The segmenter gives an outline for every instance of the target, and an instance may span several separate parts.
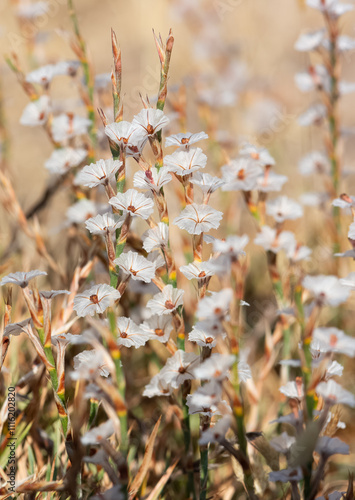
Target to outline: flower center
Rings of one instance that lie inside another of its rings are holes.
[[[214,373],[214,377],[220,377],[222,374],[223,373],[219,370],[216,370]]]
[[[180,374],[184,374],[186,372],[186,368],[182,366],[180,366],[178,370],[178,371]]]
[[[124,332],[120,332],[120,337],[123,338],[127,338],[127,332],[123,331]]]
[[[170,300],[166,300],[165,304],[165,308],[170,309],[174,309],[175,306],[174,305],[172,301]]]
[[[90,296],[90,301],[94,304],[98,304],[99,302],[98,295],[96,294],[94,294]]]
[[[222,312],[222,308],[218,307],[214,309],[214,313],[217,315],[220,315]]]
[[[127,208],[127,210],[132,212],[135,213],[136,209],[133,205],[129,205]]]
[[[338,341],[338,337],[334,334],[333,334],[331,335],[330,336],[330,340],[329,338],[330,344],[331,347],[335,347]]]
[[[154,127],[150,124],[148,124],[147,129],[146,129],[148,133],[149,135],[150,133],[150,135],[154,133]]]
[[[209,344],[213,342],[214,341],[213,337],[207,337],[205,340],[206,343]]]
[[[159,328],[155,329],[155,334],[160,337],[164,335],[164,333],[163,329]]]
[[[261,157],[260,156],[259,153],[255,152],[252,152],[250,155],[252,159],[257,160]]]
[[[184,145],[189,143],[189,138],[182,138],[181,140],[181,144],[185,144]]]
[[[240,169],[238,172],[237,177],[240,180],[244,180],[245,176],[245,171],[244,169]]]
[[[198,277],[201,278],[205,277],[206,276],[206,272],[204,271],[203,271],[199,273]]]

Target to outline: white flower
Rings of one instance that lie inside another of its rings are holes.
[[[277,174],[268,170],[262,175],[256,178],[256,190],[263,192],[280,191],[284,183],[288,180],[287,176]]]
[[[17,9],[17,15],[22,18],[29,20],[35,20],[35,18],[45,15],[49,10],[49,4],[45,1],[35,1],[37,2],[29,3],[25,2],[21,2],[16,5]]]
[[[143,396],[151,398],[157,396],[168,396],[172,394],[173,389],[171,385],[165,380],[164,376],[161,372],[154,376],[148,385],[146,385],[143,394]]]
[[[178,175],[183,176],[191,174],[201,168],[205,168],[207,161],[207,157],[200,148],[192,148],[189,150],[176,150],[172,155],[164,156],[164,166],[168,171],[176,173]]]
[[[100,444],[101,441],[110,437],[114,432],[114,426],[112,420],[107,420],[106,422],[101,424],[98,426],[91,429],[84,434],[81,438],[81,442],[84,446],[89,445],[95,445]]]
[[[190,234],[200,235],[203,232],[207,232],[211,229],[217,229],[224,214],[207,205],[198,205],[195,203],[187,206],[174,221],[173,223],[181,229],[185,229]]]
[[[328,458],[332,455],[336,454],[349,455],[349,445],[337,438],[332,438],[328,436],[321,436],[318,440],[315,451],[324,457]]]
[[[98,209],[96,204],[92,201],[85,198],[75,203],[70,207],[68,209],[66,213],[67,218],[70,223],[75,224],[79,224],[86,221],[88,218],[92,217],[97,213]]]
[[[70,291],[64,290],[52,290],[48,291],[39,291],[40,297],[46,299],[50,300],[55,297],[59,295],[65,294],[69,295],[70,293]]]
[[[20,124],[26,126],[34,126],[43,125],[47,120],[50,109],[50,100],[47,95],[43,95],[38,99],[31,102],[26,106],[21,116],[20,120]]]
[[[292,242],[290,238],[289,244],[285,245],[285,249],[287,257],[292,261],[295,262],[299,262],[302,260],[308,260],[310,256],[312,253],[312,251],[309,247],[298,244],[294,239]]]
[[[323,352],[335,352],[348,355],[348,356],[353,357],[355,356],[355,338],[351,337],[347,335],[341,330],[335,327],[319,327],[314,329],[313,336],[312,346],[313,342],[318,342],[321,344]]]
[[[340,284],[342,285],[350,288],[350,290],[355,290],[355,273],[353,272],[349,274],[348,275],[345,279],[340,279]]]
[[[247,380],[252,378],[252,375],[251,370],[249,364],[245,361],[240,360],[238,364],[238,376],[240,381],[242,382],[246,382]]]
[[[326,401],[331,404],[343,404],[355,408],[355,398],[353,394],[348,391],[344,389],[332,379],[328,381],[319,383],[316,388],[316,393],[320,396]]]
[[[46,86],[51,82],[54,76],[56,76],[56,69],[55,65],[50,64],[38,68],[34,70],[27,74],[25,80],[30,83],[39,84]]]
[[[249,237],[246,235],[239,236],[235,235],[232,235],[227,237],[227,238],[223,240],[215,239],[213,242],[213,249],[215,252],[230,256],[230,257],[237,258],[241,255],[245,255],[244,248],[249,242]]]
[[[312,152],[303,157],[300,161],[298,165],[299,172],[303,175],[306,176],[317,173],[327,173],[329,170],[329,164],[328,159],[322,152],[316,151],[312,151]]]
[[[180,133],[172,135],[166,138],[165,143],[165,147],[175,146],[187,148],[193,144],[205,139],[208,139],[208,135],[204,132],[195,133],[191,133]]]
[[[303,475],[301,467],[297,467],[299,468],[291,468],[285,469],[278,471],[276,471],[269,473],[269,480],[273,482],[275,482],[279,481],[283,483],[290,482],[294,482],[296,483],[302,480],[303,480]]]
[[[326,381],[335,376],[337,376],[341,377],[343,373],[344,367],[339,363],[336,361],[332,361],[328,367],[326,371],[325,378]]]
[[[140,189],[153,191],[159,193],[162,187],[171,181],[172,177],[166,168],[161,168],[158,172],[158,168],[153,167],[149,170],[143,171],[139,171],[134,174],[133,183],[135,187]]]
[[[120,292],[114,288],[106,284],[98,284],[100,285],[95,285],[82,293],[77,294],[74,299],[74,309],[79,317],[83,317],[88,315],[92,316],[96,313],[102,314],[107,308],[120,298]]]
[[[355,241],[355,222],[353,222],[349,227],[348,235],[348,239],[354,241]]]
[[[261,227],[261,231],[257,235],[254,240],[254,243],[263,247],[267,251],[271,251],[276,254],[280,251],[288,248],[295,241],[293,232],[287,231],[283,231],[279,234],[276,229],[275,229],[265,225]]]
[[[173,325],[171,316],[164,315],[162,316],[157,315],[153,315],[141,325],[141,329],[147,334],[149,335],[151,340],[157,340],[162,343],[168,342],[170,335],[173,330]]]
[[[74,371],[69,374],[73,380],[89,380],[94,378],[98,375],[108,377],[109,373],[106,367],[106,364],[104,359],[103,352],[100,350],[92,349],[94,350],[87,350],[80,353],[74,357]]]
[[[164,314],[169,314],[175,310],[183,304],[183,300],[184,290],[179,289],[175,288],[171,285],[166,285],[163,290],[163,291],[155,295],[152,299],[147,302],[147,308],[150,309],[153,314],[163,315]]]
[[[332,17],[336,18],[354,9],[353,5],[341,3],[337,0],[307,0],[307,5],[310,7],[320,11],[321,12],[326,13]]]
[[[55,149],[52,153],[50,157],[45,163],[45,167],[53,174],[62,175],[66,173],[71,167],[76,167],[82,163],[86,159],[87,155],[87,150],[80,148],[73,148],[69,147],[67,148],[63,148]]]
[[[241,147],[240,154],[246,156],[251,159],[255,166],[256,165],[262,167],[273,165],[275,165],[275,161],[266,148],[258,147],[254,145],[250,144],[246,144]]]
[[[325,32],[324,28],[310,32],[306,33],[300,35],[296,42],[294,46],[295,50],[302,52],[312,51],[319,48],[324,38]]]
[[[10,335],[15,336],[19,336],[21,333],[25,331],[25,328],[32,324],[31,318],[28,318],[24,320],[23,321],[14,323],[10,323],[4,328],[3,337],[9,337]]]
[[[130,275],[133,280],[138,280],[143,281],[146,283],[150,283],[155,276],[156,266],[146,258],[136,252],[128,251],[127,253],[123,253],[113,262],[126,274]]]
[[[287,432],[283,432],[282,434],[274,438],[269,442],[270,446],[276,450],[278,452],[283,454],[287,454],[289,451],[292,445],[296,442],[296,438],[294,436],[290,436]]]
[[[91,120],[80,116],[74,115],[71,112],[66,114],[62,114],[53,118],[51,125],[52,135],[55,142],[62,142],[68,139],[73,138],[80,135],[85,135],[92,124]]]
[[[206,280],[206,278],[213,276],[214,272],[210,268],[208,265],[208,262],[195,261],[187,265],[180,267],[180,270],[188,280],[196,279],[199,280]]]
[[[231,367],[235,362],[237,358],[233,355],[226,355],[218,353],[213,353],[210,357],[203,361],[199,366],[195,368],[193,373],[196,378],[204,380],[222,380],[227,377]]]
[[[287,397],[291,399],[301,400],[304,396],[304,391],[303,384],[301,379],[296,379],[296,381],[291,381],[287,382],[284,386],[280,387],[279,391]]]
[[[0,281],[0,286],[3,286],[7,284],[12,284],[20,286],[22,289],[28,286],[29,281],[39,276],[46,275],[48,274],[46,272],[37,270],[32,270],[34,271],[22,272],[10,273],[10,274],[2,278],[1,283]]]
[[[199,445],[203,446],[209,443],[213,443],[217,442],[218,443],[220,439],[224,438],[226,433],[231,425],[232,419],[230,415],[225,415],[213,426],[209,427],[206,431],[203,431],[199,440]]]
[[[139,131],[143,137],[152,136],[159,131],[170,122],[169,118],[161,110],[149,108],[147,109],[142,109],[139,114],[135,115],[131,125],[138,125]]]
[[[302,283],[303,287],[311,292],[314,296],[317,302],[322,305],[328,305],[335,307],[346,301],[349,295],[349,290],[341,284],[339,279],[335,276],[316,275],[318,276],[306,276]]]
[[[198,322],[193,328],[188,337],[189,341],[196,342],[198,346],[204,347],[208,347],[211,349],[217,345],[217,341],[220,336],[224,337],[227,335],[224,333],[222,333],[218,330],[214,331],[211,329],[201,329],[201,322]]]
[[[124,217],[120,217],[116,214],[108,213],[103,213],[105,214],[100,214],[85,221],[85,225],[89,232],[93,234],[99,234],[104,235],[108,233],[113,233],[122,226],[124,221]]]
[[[137,325],[130,319],[125,317],[119,317],[116,322],[118,334],[117,339],[117,344],[122,345],[129,348],[133,346],[137,349],[138,348],[145,345],[150,338],[149,334],[145,332]]]
[[[198,186],[203,192],[209,194],[215,192],[219,188],[224,185],[225,181],[215,176],[211,176],[210,174],[197,171],[193,175],[191,179],[191,183]]]
[[[129,214],[133,217],[140,217],[146,219],[153,213],[154,209],[154,202],[149,198],[142,193],[134,189],[129,189],[124,193],[119,193],[115,196],[110,199],[108,203],[118,210],[122,210],[124,214]]]
[[[148,253],[153,250],[162,248],[168,246],[169,232],[169,228],[167,224],[159,222],[157,226],[145,232],[142,237],[143,241],[143,247]]]
[[[194,378],[194,369],[199,363],[200,356],[193,353],[189,353],[181,350],[177,350],[175,354],[170,358],[167,361],[165,365],[161,371],[161,376],[164,376],[165,381],[169,384],[175,389],[179,388],[180,385],[187,380],[190,380]]]
[[[199,319],[223,319],[227,315],[233,295],[233,289],[223,289],[222,291],[213,293],[209,296],[204,297],[198,304],[198,308],[196,314]]]
[[[321,88],[329,92],[330,86],[330,79],[328,71],[324,65],[317,64],[311,67],[305,72],[300,72],[295,75],[295,82],[301,92],[308,92],[316,90]]]
[[[101,90],[105,90],[111,83],[111,74],[109,73],[102,73],[95,75],[95,82],[94,84],[96,89]]]
[[[81,62],[78,60],[69,60],[65,61],[59,61],[55,66],[56,77],[57,76],[75,76],[77,72],[81,65]]]
[[[212,414],[220,414],[217,406],[220,402],[222,394],[222,388],[220,383],[216,380],[212,380],[197,389],[193,394],[189,394],[187,397],[186,403],[189,408],[189,414],[194,414],[199,413],[203,415],[207,415],[212,416]]]
[[[104,160],[101,159],[96,162],[85,166],[79,173],[76,177],[74,183],[76,185],[82,185],[91,188],[95,187],[101,184],[104,184],[112,180],[122,164],[122,162],[118,160],[114,160],[110,159]]]
[[[344,194],[343,193],[340,197],[333,200],[332,205],[343,209],[347,209],[350,211],[351,208],[355,207],[355,196],[351,196]]]
[[[313,105],[309,108],[302,114],[298,118],[298,124],[301,126],[308,126],[318,124],[326,117],[327,113],[326,106],[320,103],[318,103]]]
[[[257,179],[263,172],[262,168],[251,161],[249,157],[247,158],[243,157],[231,161],[229,164],[225,165],[221,168],[224,184],[221,189],[224,191],[236,191],[240,190],[245,191],[250,191],[256,188],[257,183]]]
[[[355,49],[355,39],[350,37],[346,35],[339,35],[337,39],[337,48],[339,52],[343,52],[350,51]],[[329,40],[324,40],[322,45],[327,49],[325,50],[329,50],[330,46]]]
[[[146,142],[147,137],[142,136],[141,128],[137,124],[133,124],[129,122],[125,121],[115,122],[110,124],[105,127],[105,134],[116,144],[121,148],[125,150],[127,156],[135,156],[140,155]]]
[[[266,213],[271,216],[279,223],[283,222],[286,220],[293,220],[303,216],[303,209],[301,205],[285,196],[281,196],[271,201],[266,202]]]

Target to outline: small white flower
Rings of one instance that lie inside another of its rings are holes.
[[[160,372],[152,378],[149,384],[146,385],[143,394],[143,396],[151,398],[157,396],[168,396],[172,394],[173,388],[165,379],[164,375]]]
[[[77,72],[81,65],[81,62],[78,60],[68,60],[66,61],[59,61],[59,62],[55,64],[55,70],[56,76],[75,76]]]
[[[220,414],[218,411],[218,406],[217,406],[221,399],[222,393],[222,388],[220,383],[215,380],[211,380],[211,381],[198,388],[194,393],[188,395],[186,403],[189,408],[189,414],[199,413],[203,415],[207,415],[212,416],[212,414]]]
[[[208,265],[208,262],[195,261],[187,265],[180,267],[180,270],[188,280],[196,279],[199,280],[205,280],[210,277],[215,273],[213,272]]]
[[[170,120],[161,110],[149,108],[147,109],[142,109],[139,114],[135,115],[131,125],[136,125],[139,127],[139,131],[143,137],[153,136],[155,134],[168,124]]]
[[[228,375],[230,369],[235,362],[237,358],[233,355],[226,355],[218,353],[214,353],[204,361],[199,366],[195,368],[193,373],[196,378],[204,380],[221,380],[225,379]]]
[[[333,200],[332,205],[340,208],[345,209],[350,211],[350,209],[355,207],[355,196],[351,196],[343,194],[340,197]]]
[[[324,457],[327,458],[335,454],[349,455],[349,445],[337,438],[333,438],[328,436],[321,436],[318,440],[315,451]]]
[[[98,212],[98,208],[96,204],[92,201],[85,198],[75,203],[70,207],[68,209],[66,213],[67,218],[70,223],[75,224],[79,224],[85,222],[89,218],[94,216]]]
[[[225,333],[221,333],[219,330],[215,331],[211,329],[201,329],[200,325],[197,323],[193,328],[188,337],[189,341],[194,342],[198,345],[202,347],[208,347],[211,349],[216,346],[219,337],[225,337],[226,335]],[[199,322],[200,324],[203,322]]]
[[[163,291],[157,294],[151,299],[147,302],[147,308],[151,310],[152,314],[159,314],[157,315],[169,314],[175,310],[183,304],[183,300],[184,290],[179,289],[175,288],[171,285],[166,285],[163,290]]]
[[[180,147],[187,148],[193,144],[205,139],[208,139],[208,135],[204,132],[197,133],[180,133],[172,135],[166,138],[165,143],[165,147],[176,146]]]
[[[203,193],[209,194],[215,192],[219,188],[224,185],[225,181],[217,177],[211,176],[210,174],[197,171],[193,175],[191,179],[191,183],[197,186],[201,189]]]
[[[332,361],[328,367],[326,371],[325,378],[326,381],[333,377],[337,376],[340,377],[342,376],[344,368],[341,364],[336,361]]]
[[[140,217],[146,220],[153,213],[154,209],[154,204],[153,200],[149,198],[142,193],[134,189],[129,189],[124,193],[119,193],[113,197],[109,200],[109,204],[118,210],[122,210],[124,214],[129,214],[133,217]]]
[[[279,223],[283,222],[286,220],[294,220],[303,216],[303,209],[301,205],[285,196],[281,196],[266,203],[266,213],[271,216]]]
[[[120,292],[114,288],[106,284],[98,284],[100,285],[95,285],[82,293],[77,294],[74,299],[74,309],[79,317],[83,317],[88,315],[92,316],[96,313],[101,314],[116,300],[120,299]]]
[[[173,172],[178,175],[183,176],[191,174],[201,168],[205,168],[207,161],[207,157],[200,148],[192,148],[188,151],[182,150],[176,150],[172,155],[164,156],[164,166],[169,172]]]
[[[325,33],[325,29],[321,29],[306,33],[300,35],[296,42],[294,46],[295,50],[302,52],[312,51],[320,47],[324,39]]]
[[[117,344],[122,345],[129,348],[133,346],[137,349],[138,348],[145,345],[150,338],[149,334],[145,332],[137,325],[130,319],[125,317],[119,317],[116,322],[118,334],[117,339]]]
[[[287,432],[283,432],[282,434],[272,439],[269,443],[272,448],[273,448],[278,452],[286,455],[289,451],[292,445],[296,442],[296,438],[294,436],[290,436]]]
[[[309,247],[298,244],[295,240],[293,241],[290,240],[289,244],[285,246],[285,249],[287,257],[293,262],[299,262],[303,260],[309,260],[310,255],[312,254],[312,250]]]
[[[69,295],[70,293],[70,291],[64,290],[52,290],[48,291],[39,291],[40,297],[46,299],[50,300],[55,297],[59,295],[65,294]]]
[[[80,148],[73,148],[69,147],[67,148],[63,148],[55,149],[52,153],[50,157],[45,163],[45,167],[53,174],[62,175],[66,173],[70,168],[79,166],[87,157],[87,150]]]
[[[318,173],[322,174],[324,173],[328,173],[329,169],[329,164],[328,159],[322,152],[316,151],[312,151],[312,152],[303,157],[298,164],[298,168],[300,173],[305,176]]]
[[[215,252],[230,256],[232,258],[237,258],[242,255],[245,255],[244,248],[249,242],[249,236],[245,235],[240,236],[232,235],[227,237],[227,238],[223,240],[215,239],[213,242],[213,249]]]
[[[68,139],[73,138],[80,135],[85,135],[92,124],[91,120],[80,116],[74,115],[71,112],[66,114],[62,114],[52,119],[51,127],[53,138],[56,142],[62,142]]]
[[[100,214],[85,221],[85,225],[89,232],[93,234],[99,234],[104,235],[108,233],[113,233],[124,224],[124,217],[120,217],[116,214],[108,213]]]
[[[81,442],[84,446],[89,445],[95,445],[100,444],[101,441],[106,439],[110,437],[115,431],[114,426],[112,420],[107,420],[106,422],[98,426],[91,429],[84,434],[81,438]]]
[[[311,67],[305,72],[300,72],[295,75],[295,82],[300,91],[306,92],[314,91],[321,88],[329,92],[330,86],[330,79],[328,71],[324,65],[317,64]]]
[[[328,14],[332,17],[337,18],[342,15],[350,11],[354,8],[352,4],[346,4],[342,3],[337,0],[307,0],[307,5],[310,7],[320,11],[320,12]]]
[[[351,337],[347,335],[341,330],[335,327],[319,327],[314,330],[313,335],[312,346],[313,342],[319,342],[322,346],[322,352],[335,352],[348,355],[348,356],[353,357],[355,356],[355,338]]]
[[[257,184],[257,179],[263,172],[262,168],[252,162],[250,158],[243,157],[231,161],[229,164],[225,165],[221,168],[222,172],[222,178],[224,182],[222,189],[224,191],[250,191],[256,188]]]
[[[326,117],[327,113],[326,106],[320,103],[318,103],[313,105],[309,108],[302,114],[298,118],[298,124],[303,127],[318,124]]]
[[[275,161],[266,148],[258,147],[254,145],[250,144],[246,144],[241,147],[240,154],[246,156],[251,159],[254,165],[262,167],[273,165],[275,165]]]
[[[249,364],[245,361],[242,360],[238,362],[238,376],[240,381],[242,382],[246,382],[247,380],[252,378],[252,375],[251,370]]]
[[[277,174],[271,171],[267,171],[262,175],[256,178],[256,190],[263,192],[280,191],[285,182],[288,180],[287,176]]]
[[[111,73],[101,73],[96,75],[95,76],[95,80],[94,84],[96,89],[101,90],[105,90],[111,83]]]
[[[16,4],[17,15],[21,18],[28,20],[34,20],[38,17],[48,13],[49,9],[49,4],[45,1],[37,1],[32,3],[22,2]]]
[[[10,273],[10,274],[2,278],[1,283],[0,281],[0,286],[3,286],[7,284],[12,284],[20,286],[22,289],[28,286],[29,281],[39,276],[46,275],[48,274],[46,272],[37,270],[32,270],[34,271],[22,272]]]
[[[175,354],[170,358],[167,361],[165,365],[161,371],[161,376],[164,376],[165,381],[169,384],[175,389],[179,388],[182,383],[187,380],[192,380],[194,377],[194,371],[195,367],[199,364],[200,356],[193,353],[189,353],[181,350],[177,350]]]
[[[230,415],[225,415],[213,426],[212,426],[201,434],[199,441],[199,445],[203,446],[209,443],[218,443],[220,439],[224,438],[231,425],[232,419]]]
[[[316,388],[316,393],[320,396],[326,401],[331,404],[343,404],[355,408],[355,399],[354,395],[350,392],[344,389],[332,379],[328,381],[319,383]]]
[[[147,334],[149,335],[151,340],[157,340],[162,343],[168,342],[170,335],[173,330],[173,325],[171,316],[164,315],[162,316],[157,315],[153,315],[141,325],[141,329]]]
[[[43,95],[36,100],[29,103],[25,108],[21,116],[20,120],[20,124],[26,126],[36,126],[45,124],[47,120],[50,109],[50,100],[47,95]]]
[[[350,290],[355,290],[355,273],[353,272],[349,274],[348,275],[345,279],[340,279],[340,284],[346,287],[349,287]]]
[[[224,214],[207,205],[198,205],[195,203],[187,206],[174,221],[173,223],[181,229],[185,229],[190,234],[200,235],[203,232],[207,232],[211,229],[217,229]]]
[[[166,168],[161,168],[158,172],[158,168],[153,167],[149,170],[143,171],[139,171],[134,174],[133,183],[135,187],[145,190],[153,191],[159,193],[162,187],[171,181],[172,177]]]
[[[301,380],[297,379],[296,381],[291,381],[287,382],[287,384],[281,387],[280,387],[279,391],[287,397],[291,399],[301,400],[304,396],[304,391],[303,384]]]
[[[198,308],[196,314],[199,319],[213,319],[217,320],[225,318],[229,310],[230,305],[233,295],[233,289],[223,289],[222,291],[213,293],[209,296],[204,297],[198,304]]]
[[[56,69],[55,65],[50,64],[38,68],[35,70],[27,74],[25,80],[30,83],[39,84],[46,86],[49,84],[56,75]]]
[[[169,228],[167,224],[159,222],[157,226],[145,232],[142,237],[143,241],[143,247],[148,253],[154,250],[163,248],[167,247],[168,243],[169,235]]]
[[[355,39],[350,37],[346,35],[339,35],[337,39],[337,50],[340,52],[345,52],[350,51],[355,49]],[[322,44],[326,50],[330,50],[330,45],[329,40],[324,40]]]
[[[85,166],[79,173],[76,177],[74,183],[76,185],[82,185],[91,188],[98,186],[98,185],[107,183],[114,179],[115,175],[123,163],[121,161],[109,159],[105,160],[100,159],[96,162]]]
[[[311,292],[317,302],[322,305],[328,305],[335,307],[346,301],[349,295],[349,289],[340,284],[340,280],[335,276],[316,275],[318,276],[306,276],[303,281],[302,284],[304,288]]]
[[[74,371],[69,374],[73,380],[89,380],[94,378],[98,375],[109,377],[109,372],[106,367],[106,364],[104,359],[103,352],[100,350],[92,349],[94,350],[87,350],[80,353],[74,357]]]
[[[119,258],[115,259],[114,262],[124,273],[130,275],[133,280],[143,281],[146,283],[150,283],[155,276],[156,266],[146,258],[136,252],[129,251],[126,253],[122,253]]]
[[[273,482],[275,482],[279,481],[283,483],[291,482],[295,482],[296,483],[302,480],[303,480],[303,475],[301,467],[297,467],[299,468],[291,468],[285,469],[278,471],[276,471],[269,473],[269,480]]]
[[[275,229],[265,225],[261,227],[261,231],[257,235],[254,240],[254,243],[263,247],[267,251],[271,251],[276,254],[280,251],[284,249],[288,249],[291,244],[295,241],[294,234],[289,231],[283,231],[279,234],[276,229]]]
[[[129,122],[125,121],[115,122],[110,124],[105,127],[105,134],[117,145],[125,150],[127,156],[132,156],[139,155],[142,151],[145,144],[147,138],[142,136],[141,129],[137,124],[133,124]]]

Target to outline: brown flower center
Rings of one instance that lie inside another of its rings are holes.
[[[206,272],[204,271],[203,271],[199,273],[198,277],[201,278],[205,277],[206,276]]]
[[[90,296],[90,301],[94,304],[98,304],[99,302],[98,295],[96,294],[94,294]]]
[[[184,374],[186,372],[186,368],[182,366],[180,366],[178,370],[178,371],[180,374]]]
[[[174,309],[175,306],[174,305],[172,301],[170,300],[166,300],[165,304],[165,308],[170,309]]]
[[[123,338],[127,338],[127,332],[123,331],[124,332],[120,332],[120,337]]]
[[[244,169],[240,169],[238,172],[237,177],[240,180],[244,180],[245,176],[245,171]]]
[[[129,205],[127,208],[128,211],[135,213],[136,209],[133,205]]]
[[[330,336],[330,340],[329,338],[330,344],[331,347],[335,347],[338,341],[338,337],[334,334],[333,334],[331,335]]]
[[[259,153],[255,152],[252,152],[250,155],[252,159],[257,160],[261,157],[260,156]]]
[[[184,145],[189,143],[189,138],[182,138],[181,140],[181,144],[185,144]]]
[[[150,124],[149,123],[146,129],[148,133],[149,135],[150,133],[150,135],[154,133],[154,127]]]
[[[163,329],[159,328],[155,329],[155,334],[160,337],[164,335],[164,333]]]
[[[214,341],[213,337],[207,337],[205,340],[206,343],[209,344],[213,342]]]

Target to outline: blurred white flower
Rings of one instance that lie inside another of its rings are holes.
[[[333,438],[328,436],[321,436],[318,440],[315,451],[321,455],[325,458],[328,458],[333,455],[336,454],[348,455],[350,450],[349,445],[337,438]]]
[[[52,63],[47,65],[43,66],[36,69],[27,74],[25,78],[26,82],[37,84],[40,84],[44,86],[48,85],[56,75],[56,67]]]
[[[87,134],[89,128],[92,124],[91,120],[71,113],[66,113],[54,117],[51,123],[51,130],[54,141],[60,143],[77,136]]]
[[[297,378],[296,381],[291,381],[287,382],[284,386],[280,387],[279,391],[287,397],[291,399],[301,400],[304,396],[304,389],[303,384],[301,379]]]
[[[88,153],[85,149],[79,148],[74,148],[69,147],[63,148],[55,149],[52,153],[50,157],[45,163],[45,167],[53,174],[62,175],[66,173],[70,168],[79,166],[86,158]]]
[[[153,192],[159,193],[162,187],[171,181],[172,177],[168,171],[165,167],[159,170],[155,167],[153,167],[149,170],[135,172],[133,180],[134,187],[146,190],[155,191]]]
[[[47,120],[50,109],[50,99],[48,95],[43,95],[34,101],[31,101],[25,108],[21,116],[20,120],[20,124],[26,126],[36,126],[45,124]]]
[[[277,174],[271,171],[267,170],[264,174],[256,178],[256,190],[263,192],[280,191],[284,183],[288,181],[288,177],[283,175]]]
[[[191,174],[201,168],[205,168],[207,161],[207,157],[200,148],[192,148],[189,150],[177,150],[172,154],[164,157],[164,166],[169,172],[173,172],[178,175],[183,176]]]
[[[307,0],[307,5],[312,8],[316,9],[323,13],[325,13],[333,17],[337,18],[342,15],[354,9],[353,5],[347,4],[342,3],[337,0]]]
[[[216,176],[214,177],[207,173],[196,171],[193,175],[191,179],[191,183],[199,187],[202,191],[204,193],[210,194],[214,192],[219,188],[224,185],[225,181]]]
[[[96,313],[101,314],[117,300],[121,297],[120,292],[114,288],[106,284],[98,284],[100,285],[95,285],[89,289],[76,295],[74,299],[74,304],[73,308],[79,317],[83,317],[88,315],[92,316]]]
[[[200,280],[205,280],[210,277],[215,273],[209,267],[207,262],[195,261],[187,265],[180,267],[180,270],[185,277],[189,280],[195,279]]]
[[[317,151],[312,151],[305,156],[301,159],[298,165],[299,172],[303,175],[306,176],[319,173],[320,174],[327,174],[329,171],[329,163],[327,158],[324,153]]]
[[[168,342],[170,335],[173,330],[173,325],[171,316],[165,315],[153,315],[141,324],[141,328],[145,333],[149,335],[151,340],[157,340],[162,343]]]
[[[278,436],[274,438],[269,442],[270,446],[276,450],[278,452],[286,455],[289,451],[292,445],[296,442],[296,438],[294,436],[290,436],[287,432],[284,432]]]
[[[318,342],[321,344],[323,352],[335,352],[348,355],[348,356],[353,357],[355,356],[355,338],[351,337],[347,335],[341,330],[335,327],[319,327],[314,329],[311,347],[314,342]]]
[[[207,445],[209,443],[218,443],[220,439],[224,438],[232,423],[232,419],[230,415],[225,415],[213,426],[209,427],[207,430],[203,431],[199,440],[199,446]]]
[[[123,193],[119,193],[113,197],[109,200],[109,204],[118,210],[122,210],[124,214],[129,214],[133,217],[140,217],[146,220],[153,213],[154,209],[154,204],[153,200],[149,198],[142,193],[134,189],[129,189]]]
[[[317,302],[321,305],[328,305],[335,307],[339,305],[347,300],[350,292],[348,288],[344,287],[336,276],[316,275],[318,276],[306,276],[303,280],[302,284],[304,288],[311,292]]]
[[[74,380],[89,380],[94,379],[98,375],[105,377],[109,377],[109,372],[106,366],[107,366],[102,351],[94,349],[92,350],[86,350],[80,353],[74,357],[74,371],[70,372],[70,377]]]
[[[98,234],[105,235],[108,233],[113,233],[124,224],[124,217],[120,217],[119,215],[110,213],[106,213],[104,214],[99,214],[85,221],[85,225],[89,232],[93,234]]]
[[[83,198],[78,201],[68,208],[66,215],[69,222],[73,224],[79,224],[85,222],[87,219],[96,215],[98,211],[98,207],[93,201]]]
[[[167,247],[168,243],[169,233],[169,228],[167,224],[159,222],[157,226],[145,232],[142,237],[143,243],[143,247],[148,253],[153,250],[162,248]]]
[[[164,375],[160,372],[151,379],[150,383],[146,385],[143,392],[143,396],[151,398],[157,396],[167,396],[171,395],[173,391],[173,387],[166,381]]]
[[[336,383],[333,379],[328,381],[319,383],[316,388],[316,393],[320,396],[327,402],[333,405],[338,404],[343,404],[355,408],[355,399],[354,395],[350,392],[346,390],[340,385]]]
[[[169,314],[175,310],[180,306],[183,305],[183,300],[184,290],[179,289],[175,288],[171,285],[166,285],[163,290],[163,291],[157,294],[151,299],[147,302],[147,308],[151,310],[152,314],[159,314],[157,315]]]
[[[306,33],[301,34],[296,41],[294,46],[295,50],[302,52],[312,51],[318,49],[322,43],[324,39],[325,33],[325,29],[322,28],[317,30]]]
[[[279,251],[288,249],[295,240],[294,233],[287,231],[283,231],[279,233],[277,230],[268,226],[262,226],[260,231],[254,239],[254,243],[263,247],[267,251],[271,251],[274,253],[278,253]]]
[[[186,352],[179,349],[173,356],[168,359],[165,365],[161,371],[161,376],[164,376],[165,381],[175,389],[179,388],[180,385],[187,380],[192,380],[194,377],[194,371],[195,367],[199,364],[200,356],[190,352]]]
[[[187,206],[174,221],[173,224],[177,225],[181,229],[185,229],[190,234],[200,235],[203,232],[207,232],[211,229],[217,229],[224,214],[207,205],[200,205],[193,203]]]
[[[269,473],[269,480],[273,482],[275,482],[279,481],[283,483],[290,482],[294,482],[296,483],[303,480],[303,475],[301,467],[297,467],[299,468],[290,468],[272,472]]]
[[[274,218],[276,222],[280,223],[286,220],[293,220],[302,217],[303,213],[303,209],[301,205],[293,200],[285,196],[281,196],[273,200],[266,202],[266,213]]]
[[[84,434],[81,438],[81,442],[84,446],[89,445],[95,445],[100,444],[101,441],[106,439],[110,437],[115,431],[114,426],[112,420],[108,420],[98,426],[91,429]]]
[[[221,381],[227,377],[230,369],[236,360],[236,356],[232,355],[226,355],[218,353],[212,353],[210,357],[203,361],[199,366],[194,369],[193,373],[196,378],[203,380],[211,380],[213,379]]]
[[[298,124],[304,127],[312,125],[317,125],[327,116],[327,111],[326,106],[320,103],[316,103],[309,108],[302,114],[298,118]]]
[[[130,251],[121,254],[114,262],[125,274],[130,275],[131,279],[143,281],[148,284],[155,276],[156,266],[146,258],[136,252]]]
[[[82,170],[78,174],[75,179],[74,184],[77,185],[88,186],[86,187],[92,188],[98,186],[98,185],[107,183],[114,179],[117,172],[122,165],[122,162],[118,160],[106,159],[108,160],[99,159],[96,163],[92,163],[89,165],[84,166]]]
[[[252,162],[256,166],[264,167],[272,165],[275,165],[275,161],[266,148],[260,147],[250,144],[244,144],[240,150],[240,154],[248,157]]]
[[[25,272],[19,272],[11,273],[7,276],[3,277],[0,283],[0,286],[3,286],[7,284],[12,284],[20,286],[22,289],[28,286],[29,281],[37,277],[38,276],[47,275],[47,273],[43,271],[37,270]]]
[[[205,297],[199,301],[197,310],[195,315],[200,319],[209,319],[220,320],[225,318],[228,313],[230,305],[233,295],[233,290],[228,288],[223,290],[219,292],[212,292],[210,296]]]

